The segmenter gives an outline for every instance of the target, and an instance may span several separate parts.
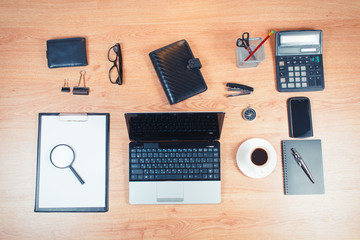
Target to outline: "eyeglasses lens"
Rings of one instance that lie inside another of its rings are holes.
[[[113,62],[117,60],[118,62],[117,55],[117,50],[118,52],[117,46],[115,46],[111,48],[109,52],[109,57],[108,55],[109,60]]]
[[[114,65],[110,70],[109,75],[111,82],[113,82],[114,83],[119,81],[119,73],[117,68],[118,67]]]

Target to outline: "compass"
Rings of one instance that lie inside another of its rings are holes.
[[[247,108],[243,111],[242,115],[245,120],[250,121],[254,120],[256,117],[256,111],[252,108],[249,107]]]

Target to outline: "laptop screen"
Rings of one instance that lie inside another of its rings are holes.
[[[187,112],[185,113],[169,112],[167,113],[126,113],[125,116],[126,122],[130,140],[140,141],[145,140],[215,140],[220,138],[225,112]]]

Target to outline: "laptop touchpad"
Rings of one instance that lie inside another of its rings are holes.
[[[157,201],[160,202],[183,202],[184,200],[184,184],[181,182],[159,182],[161,183],[157,183]]]

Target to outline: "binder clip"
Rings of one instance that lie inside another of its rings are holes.
[[[199,58],[195,58],[188,60],[188,63],[187,68],[191,70],[198,69],[200,69],[202,66],[200,62]]]
[[[227,83],[226,86],[228,91],[236,91],[240,93],[235,94],[227,95],[227,97],[233,97],[242,95],[246,95],[251,94],[254,90],[253,88],[245,85],[233,83]]]
[[[70,92],[70,87],[69,86],[68,79],[64,79],[64,86],[61,88],[61,92]]]
[[[89,95],[89,88],[86,87],[85,81],[85,77],[86,71],[82,70],[81,72],[80,70],[80,78],[78,84],[78,86],[73,88],[73,95]],[[83,78],[84,86],[85,87],[80,87],[81,83],[81,81]]]

